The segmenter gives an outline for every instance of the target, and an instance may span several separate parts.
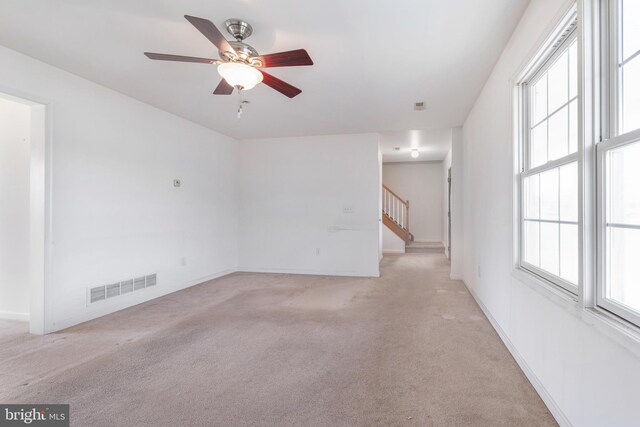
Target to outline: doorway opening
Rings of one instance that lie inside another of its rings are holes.
[[[452,225],[451,204],[452,186],[452,178],[451,167],[448,170],[448,176],[447,180],[448,184],[448,225],[447,230],[448,228],[447,250],[446,252],[448,257],[451,258],[451,247]]]
[[[45,261],[46,257],[45,232],[47,222],[45,213],[46,177],[47,164],[45,147],[46,143],[46,105],[0,92],[0,318],[5,324],[9,322],[28,322],[30,332],[36,334],[45,334]]]

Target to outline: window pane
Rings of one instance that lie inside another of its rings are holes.
[[[540,268],[548,272],[557,276],[559,273],[559,224],[553,223],[540,223],[540,244],[541,248],[540,263]]]
[[[549,128],[548,135],[549,140],[548,147],[549,147],[548,160],[554,160],[566,156],[568,153],[569,140],[568,119],[568,107],[564,107],[559,111],[549,118],[548,124]]]
[[[568,80],[569,76],[568,67],[568,50],[563,55],[559,57],[555,64],[548,70],[548,106],[550,114],[564,104],[568,102],[569,84]]]
[[[578,119],[577,100],[575,100],[570,103],[569,112],[569,152],[570,154],[574,153],[578,151]]]
[[[540,219],[539,212],[540,201],[539,186],[539,175],[535,175],[529,177],[525,179],[525,205],[524,210],[526,219]]]
[[[538,124],[542,120],[547,117],[547,79],[546,74],[531,88],[532,108],[532,117],[531,124],[532,126]]]
[[[559,218],[559,188],[558,169],[553,169],[540,174],[540,195],[541,199],[540,208],[540,213],[541,219],[548,220],[553,220],[557,221]]]
[[[566,221],[577,222],[578,218],[578,178],[577,163],[571,163],[560,168],[560,221]]]
[[[629,145],[610,151],[608,155],[608,172],[607,176],[608,200],[608,209],[607,222],[611,223],[624,224],[640,225],[640,141],[631,145]],[[640,252],[635,254],[640,264]]]
[[[640,255],[640,230],[635,229],[617,228],[609,227],[607,231],[608,243],[608,276],[606,293],[609,298],[640,312],[640,265],[638,253]]]
[[[533,168],[540,165],[547,163],[547,122],[545,121],[533,129],[532,135],[531,146],[531,161],[530,167]]]
[[[578,281],[578,227],[577,225],[567,224],[560,224],[560,276],[569,282],[577,285]]]
[[[539,236],[540,228],[540,223],[532,221],[525,221],[524,234],[525,245],[524,246],[524,261],[535,266],[539,267],[540,263],[540,234]]]
[[[640,128],[640,55],[625,65],[622,70],[622,132],[625,133]],[[640,22],[636,25],[640,26]]]
[[[569,79],[570,83],[569,88],[569,99],[575,98],[578,94],[578,77],[577,68],[578,64],[577,47],[577,40],[571,44],[569,51]]]
[[[622,16],[623,56],[623,60],[627,59],[640,49],[640,1],[636,0],[622,0]]]

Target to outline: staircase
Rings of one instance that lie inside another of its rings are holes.
[[[409,243],[413,241],[414,237],[409,231],[409,200],[404,200],[383,184],[383,216],[383,224],[386,226],[406,243]]]
[[[406,253],[444,253],[444,245],[439,242],[412,242],[406,245]]]

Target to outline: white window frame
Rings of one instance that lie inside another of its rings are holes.
[[[596,214],[597,264],[595,305],[635,325],[640,327],[640,313],[614,301],[606,298],[607,259],[606,244],[606,238],[607,226],[606,222],[607,194],[606,183],[607,173],[606,162],[607,154],[611,151],[640,141],[640,128],[620,135],[620,113],[621,107],[618,58],[621,41],[621,31],[619,31],[619,0],[600,0],[600,37],[601,81],[600,85],[601,97],[600,111],[607,112],[610,114],[601,114],[600,121],[601,135],[596,146]]]
[[[530,168],[530,137],[531,133],[529,103],[529,89],[554,63],[576,39],[580,51],[580,40],[577,27],[577,9],[574,5],[557,27],[546,46],[541,49],[538,55],[526,69],[518,80],[517,101],[518,108],[517,119],[519,157],[518,161],[517,182],[518,205],[517,224],[517,268],[549,284],[553,285],[574,298],[578,294],[582,281],[582,226],[580,205],[578,209],[578,247],[579,275],[577,284],[573,284],[563,279],[524,261],[525,242],[524,235],[524,182],[525,178],[575,162],[581,167],[580,157],[582,152],[582,132],[578,131],[578,151],[561,158]],[[577,96],[578,108],[578,128],[582,126],[581,92],[579,83]],[[582,193],[582,181],[578,176],[578,195]],[[580,67],[578,63],[578,80],[580,81]],[[561,224],[561,220],[551,222]]]

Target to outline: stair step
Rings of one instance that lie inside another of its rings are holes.
[[[412,242],[406,245],[406,253],[444,253],[444,245],[439,242]]]

